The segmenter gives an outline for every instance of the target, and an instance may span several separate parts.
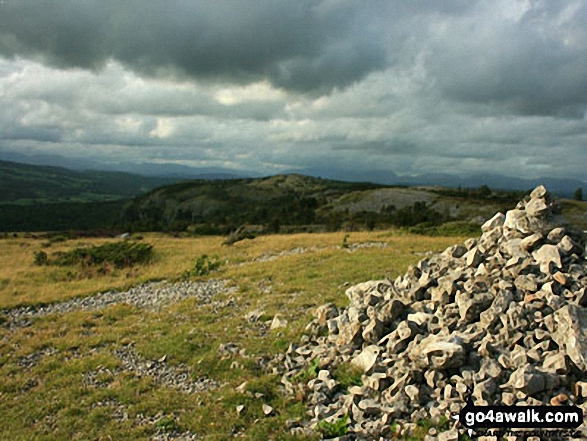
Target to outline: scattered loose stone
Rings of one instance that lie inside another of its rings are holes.
[[[189,367],[185,364],[173,365],[163,362],[148,360],[138,354],[131,345],[115,351],[115,355],[119,357],[122,363],[121,370],[133,373],[139,377],[145,375],[152,377],[158,384],[176,389],[187,394],[197,393],[215,389],[220,386],[217,382],[206,377],[202,377],[194,381],[191,379]]]
[[[196,298],[204,305],[213,304],[215,295],[222,293],[232,292],[236,289],[228,286],[228,281],[222,280],[209,280],[201,282],[184,281],[175,283],[164,282],[152,282],[141,285],[124,292],[110,291],[83,298],[76,298],[63,302],[40,306],[34,306],[20,307],[1,311],[6,319],[6,325],[10,328],[16,328],[29,326],[35,318],[57,313],[61,314],[80,310],[91,311],[102,309],[115,304],[125,303],[129,305],[145,309],[158,310],[165,306],[190,298]]]

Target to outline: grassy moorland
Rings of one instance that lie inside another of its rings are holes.
[[[345,286],[368,280],[399,275],[429,251],[441,251],[451,244],[464,241],[463,237],[424,237],[393,230],[368,232],[320,234],[269,235],[239,242],[230,247],[222,246],[222,237],[176,238],[158,234],[146,234],[140,242],[153,244],[153,261],[126,269],[112,266],[35,266],[34,255],[43,250],[51,259],[52,253],[115,241],[111,239],[69,240],[51,243],[44,239],[16,238],[0,239],[0,320],[5,322],[0,330],[0,439],[105,439],[149,439],[158,434],[194,433],[207,440],[244,439],[294,439],[285,428],[287,419],[304,418],[305,408],[299,397],[286,397],[279,391],[279,377],[262,370],[263,361],[286,349],[291,342],[298,342],[316,307],[330,301],[346,305]],[[7,325],[11,307],[59,302],[112,289],[124,289],[151,280],[178,280],[189,276],[192,280],[227,279],[236,291],[219,295],[212,304],[202,305],[195,299],[184,300],[157,311],[116,304],[100,310],[53,314],[34,319],[30,326],[10,329]],[[124,369],[115,351],[131,346],[145,360],[163,360],[167,366],[189,366],[191,379],[207,377],[221,384],[220,388],[190,395],[156,382],[152,377]],[[203,254],[220,265],[206,275],[197,276],[193,266]],[[287,327],[269,331],[268,322],[278,313],[287,320]],[[225,357],[218,353],[220,344],[235,343],[241,352]],[[258,322],[245,319],[246,313],[261,309]],[[273,407],[273,413],[266,417],[261,409],[264,403]],[[387,245],[357,248],[353,245],[374,242]],[[94,383],[87,383],[88,375],[94,375]],[[298,253],[278,255],[297,248]],[[243,404],[240,414],[235,409]]]

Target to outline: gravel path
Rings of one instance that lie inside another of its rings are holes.
[[[30,306],[8,309],[0,311],[5,317],[7,326],[12,329],[31,325],[33,319],[56,313],[65,313],[82,310],[87,311],[99,310],[111,305],[123,303],[142,308],[153,310],[159,310],[166,305],[190,298],[198,298],[202,304],[211,304],[215,295],[224,292],[232,292],[235,288],[228,288],[228,281],[211,279],[207,281],[199,282],[184,281],[175,283],[164,282],[152,282],[140,285],[124,292],[110,291],[83,298],[76,298],[63,302],[40,306]]]
[[[260,262],[272,261],[287,256],[332,249],[339,249],[342,247],[338,245],[337,246],[323,247],[299,247],[279,252],[267,252],[249,262],[243,262],[241,265]],[[388,246],[387,242],[362,242],[364,243],[349,244],[345,249],[349,252],[353,252],[359,249],[376,247],[377,248],[385,248]]]

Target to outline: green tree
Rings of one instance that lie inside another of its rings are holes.
[[[578,201],[582,201],[583,199],[583,188],[577,188],[574,193],[574,199]]]
[[[479,193],[480,197],[485,198],[491,196],[492,192],[490,188],[486,185],[482,185],[479,189]]]

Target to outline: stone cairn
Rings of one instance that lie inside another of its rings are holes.
[[[314,430],[322,420],[333,424],[343,418],[348,420],[348,439],[366,439],[393,438],[410,432],[418,419],[437,419],[457,415],[471,392],[475,405],[577,405],[587,411],[587,268],[584,234],[568,226],[560,214],[560,205],[541,185],[511,211],[497,214],[482,226],[482,236],[423,260],[395,280],[368,281],[346,290],[351,305],[342,309],[330,303],[319,307],[300,345],[293,344],[277,361],[286,369],[281,381],[288,393],[303,397],[310,407],[311,421],[290,424],[292,432],[302,433]],[[362,370],[362,385],[343,389],[333,374],[342,363]],[[425,439],[445,441],[458,439],[457,422],[451,429],[440,433],[430,432]],[[313,365],[318,376],[307,382],[299,380]]]

